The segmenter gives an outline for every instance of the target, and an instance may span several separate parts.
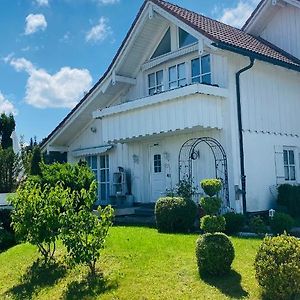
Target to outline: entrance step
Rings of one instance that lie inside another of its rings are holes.
[[[137,216],[150,217],[154,217],[154,208],[150,208],[144,207],[143,206],[141,207],[135,208],[135,215]]]

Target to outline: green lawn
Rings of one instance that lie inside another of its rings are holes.
[[[260,290],[255,279],[253,264],[255,254],[262,240],[232,238],[236,251],[236,257],[233,264],[233,270],[228,276],[217,279],[207,278],[200,278],[197,269],[194,251],[197,235],[176,235],[160,234],[154,229],[138,227],[113,227],[111,231],[101,260],[98,266],[103,272],[103,276],[93,281],[87,279],[87,268],[83,267],[70,270],[60,263],[47,269],[41,268],[34,262],[38,256],[36,248],[27,244],[19,245],[5,252],[0,255],[0,299],[131,299],[221,299],[260,299]],[[57,255],[60,261],[64,251],[60,246]]]

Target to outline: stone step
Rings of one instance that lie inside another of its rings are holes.
[[[150,208],[138,207],[139,208],[135,208],[135,215],[138,216],[143,216],[147,217],[147,216],[151,217],[154,216],[154,209]]]

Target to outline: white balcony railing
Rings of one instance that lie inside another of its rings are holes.
[[[222,100],[227,97],[228,91],[222,88],[200,84],[194,84],[189,86],[167,91],[162,93],[121,104],[93,112],[93,117],[102,119],[102,133],[104,142],[108,142],[117,141],[150,135],[196,127],[211,128],[222,128]]]

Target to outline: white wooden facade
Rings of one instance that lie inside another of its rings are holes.
[[[99,157],[93,168],[98,175],[100,198],[106,196],[108,201],[112,188],[111,176],[121,167],[130,172],[132,193],[136,202],[153,202],[168,189],[174,187],[179,180],[178,159],[180,148],[189,138],[212,137],[219,141],[227,153],[230,207],[238,211],[242,211],[241,195],[237,193],[241,186],[240,153],[238,134],[236,81],[235,74],[242,68],[249,64],[249,58],[229,51],[216,48],[205,37],[149,1],[141,13],[133,31],[125,42],[124,47],[101,83],[89,96],[82,106],[52,135],[43,146],[45,150],[67,151],[70,163],[89,157]],[[275,185],[286,182],[300,183],[300,73],[265,61],[255,60],[253,68],[241,75],[241,100],[245,161],[245,170],[247,181],[247,211],[261,211],[275,206]],[[245,29],[256,33],[295,56],[300,57],[300,8],[286,3],[281,5],[269,16],[268,23],[258,29],[252,23]],[[215,163],[210,149],[203,144],[199,147],[200,155],[193,163],[193,177],[196,186],[201,179],[215,176]],[[210,54],[210,65],[211,85],[192,82],[191,61]],[[185,85],[174,89],[169,89],[170,81],[168,76],[170,68],[184,63]],[[163,92],[149,96],[148,75],[163,70]],[[160,41],[170,27],[171,45],[171,52],[156,58],[150,59]],[[178,31],[180,27],[197,39],[196,43],[180,48],[178,42]],[[292,173],[295,166],[295,180],[286,180],[285,168]],[[285,162],[284,155],[293,155],[285,151],[294,151],[294,161]],[[260,23],[259,17],[255,22]]]

